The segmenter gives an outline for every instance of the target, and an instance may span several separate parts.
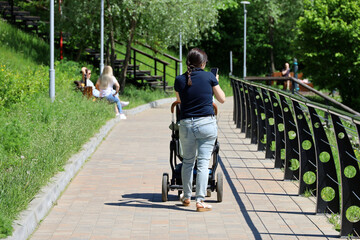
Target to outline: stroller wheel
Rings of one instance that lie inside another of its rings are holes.
[[[217,175],[217,182],[216,186],[217,196],[217,200],[218,202],[222,202],[223,198],[223,176],[221,172],[218,172]]]
[[[163,173],[162,180],[162,201],[165,202],[167,201],[168,197],[168,186],[169,180],[168,182],[169,178],[168,173]]]

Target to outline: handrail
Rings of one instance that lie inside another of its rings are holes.
[[[168,54],[164,53],[161,52],[146,44],[142,43],[138,41],[136,41],[136,44],[138,44],[147,48],[155,52],[155,53],[159,53],[158,52],[164,56],[170,58],[170,59],[175,61],[178,62],[182,62],[181,60],[172,56]]]
[[[332,103],[351,113],[360,117],[360,113],[345,105],[329,97],[317,90],[305,84],[301,81],[295,78],[291,77],[256,77],[250,76],[252,77],[245,77],[245,80],[252,81],[286,81],[290,80],[297,83],[298,84],[310,91]]]
[[[284,180],[298,180],[298,194],[301,195],[307,192],[315,193],[316,205],[315,213],[338,213],[341,217],[341,225],[340,236],[346,236],[355,232],[360,232],[360,225],[356,223],[356,219],[348,216],[347,212],[352,208],[360,208],[360,191],[358,187],[360,183],[359,155],[360,117],[355,110],[344,112],[342,104],[326,99],[334,103],[334,107],[316,102],[274,87],[257,82],[258,81],[270,81],[274,80],[285,81],[289,80],[299,83],[302,87],[303,83],[292,78],[265,77],[250,77],[242,79],[230,77],[234,100],[233,119],[236,125],[246,137],[251,139],[251,144],[258,144],[258,151],[265,151],[265,158],[274,158],[274,168],[282,169],[284,173]],[[308,89],[321,96],[317,91],[309,87]],[[352,175],[348,175],[348,168],[352,168]],[[334,108],[335,105],[343,109]]]
[[[158,58],[154,57],[151,55],[140,50],[133,47],[131,47],[131,50],[135,51],[154,60],[155,60],[165,65],[169,65],[171,64]]]

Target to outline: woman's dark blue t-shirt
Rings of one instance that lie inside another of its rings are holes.
[[[214,115],[213,102],[213,92],[212,88],[218,84],[218,82],[214,75],[210,72],[207,72],[201,69],[197,69],[191,73],[191,77],[192,85],[190,86],[187,85],[187,74],[185,73],[176,77],[174,86],[175,90],[179,93],[181,104],[180,119],[195,117],[201,117],[210,115]]]

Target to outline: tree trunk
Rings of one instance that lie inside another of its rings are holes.
[[[115,47],[114,30],[114,26],[113,19],[111,13],[111,9],[110,0],[107,0],[107,5],[109,13],[108,20],[109,18],[109,23],[110,31],[109,36],[111,48],[111,53],[110,62],[113,69],[114,69],[115,55]]]
[[[274,22],[274,18],[271,16],[269,16],[269,43],[271,47],[270,50],[270,59],[271,69],[272,73],[276,71],[275,67],[274,56],[274,30],[273,26]]]
[[[81,56],[83,52],[84,47],[82,46],[80,46],[80,47],[77,54],[75,61],[78,62],[79,62]]]
[[[127,70],[129,63],[129,62],[131,55],[131,45],[134,37],[136,25],[137,22],[135,18],[134,17],[131,21],[129,36],[126,45],[126,53],[125,58],[122,69],[120,75],[120,91],[121,93],[124,91],[126,82],[126,78]]]

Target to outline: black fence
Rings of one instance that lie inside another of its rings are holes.
[[[258,145],[258,151],[265,151],[265,158],[274,158],[274,168],[281,168],[284,172],[284,180],[297,180],[299,188],[298,194],[312,194],[316,199],[315,213],[325,213],[340,214],[340,236],[354,235],[359,237],[360,231],[360,180],[359,167],[360,151],[359,147],[360,127],[360,114],[353,110],[325,96],[294,78],[270,78],[252,77],[241,79],[230,77],[233,90],[234,104],[233,119],[236,125],[246,137],[251,139],[251,143]],[[290,80],[299,84],[345,110],[341,110],[327,105],[311,101],[298,94],[283,91],[271,86],[270,82],[275,80],[281,81]]]

